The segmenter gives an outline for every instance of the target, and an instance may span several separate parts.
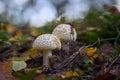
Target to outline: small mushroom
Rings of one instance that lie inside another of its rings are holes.
[[[56,27],[53,31],[52,34],[56,36],[60,39],[62,44],[63,44],[69,41],[75,41],[77,37],[77,34],[75,28],[74,28],[69,24],[61,24],[57,26]]]
[[[38,36],[33,43],[33,47],[32,45],[33,49],[35,49],[41,51],[42,51],[43,57],[43,65],[47,67],[50,67],[49,60],[50,57],[52,57],[52,50],[59,49],[57,50],[61,49],[61,43],[59,39],[55,36],[51,34],[43,34],[39,36]]]

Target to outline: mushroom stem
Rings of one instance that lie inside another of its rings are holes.
[[[47,67],[50,67],[49,61],[49,57],[53,56],[52,55],[52,51],[48,50],[44,51],[43,52],[43,65]]]

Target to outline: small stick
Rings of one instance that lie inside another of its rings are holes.
[[[54,72],[52,71],[56,70],[54,71],[59,70],[65,67],[71,63],[76,57],[79,53],[80,55],[80,51],[85,48],[83,47],[81,47],[78,51],[74,53],[69,57],[57,66],[54,68],[55,69],[51,71]]]
[[[114,59],[108,67],[107,70],[110,70],[115,62],[117,61],[120,56],[120,55],[115,59]]]
[[[115,40],[117,38],[106,38],[108,39],[103,39],[95,41],[93,44],[87,46],[90,46],[88,47],[93,46],[99,42],[110,41],[111,40]]]
[[[0,54],[6,54],[10,52],[16,48],[16,45],[7,50]]]

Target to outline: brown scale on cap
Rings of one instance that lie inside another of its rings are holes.
[[[69,24],[61,24],[57,26],[56,27],[53,31],[52,34],[58,37],[61,41],[61,42],[65,41],[63,42],[73,41],[71,40],[75,41],[77,37],[77,34],[75,28],[74,28]]]

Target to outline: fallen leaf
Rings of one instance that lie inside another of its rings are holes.
[[[84,50],[85,55],[89,58],[89,62],[92,63],[94,63],[94,60],[99,57],[100,57],[100,54],[97,53],[97,48],[96,47],[93,47],[89,48],[85,48],[85,52]]]
[[[5,26],[7,33],[12,34],[13,34],[16,29],[16,26],[12,25],[13,24],[6,23]]]
[[[15,71],[19,71],[26,68],[27,66],[26,62],[24,61],[28,59],[27,57],[12,57],[12,64],[13,62],[12,69]]]
[[[13,61],[13,65],[12,69],[15,71],[18,71],[23,69],[27,67],[27,63],[26,65],[25,61]]]
[[[65,76],[66,78],[71,77],[79,77],[80,75],[75,71],[67,71],[66,73],[65,71]]]
[[[28,50],[27,53],[27,54],[33,58],[37,57],[39,52],[39,51],[36,50],[32,48]]]
[[[1,62],[0,60],[0,80],[18,80],[18,79],[12,76],[12,60],[7,61],[9,62]]]
[[[105,73],[100,74],[95,77],[95,80],[115,80],[116,76],[113,74],[109,72],[105,72]]]
[[[104,4],[104,8],[106,9],[113,14],[119,14],[120,13],[118,9],[114,6],[109,6],[111,5]]]
[[[13,72],[13,75],[20,79],[21,80],[33,80],[33,78],[36,74],[36,69],[31,69],[25,73],[17,72]]]
[[[97,50],[97,48],[96,47],[92,47],[90,48],[86,48],[85,51],[85,55],[90,56],[94,54]]]
[[[14,41],[12,42],[17,41],[18,41],[19,38],[23,36],[23,34],[21,30],[18,30],[14,36],[9,39],[9,41]]]

